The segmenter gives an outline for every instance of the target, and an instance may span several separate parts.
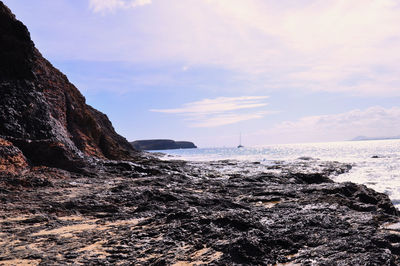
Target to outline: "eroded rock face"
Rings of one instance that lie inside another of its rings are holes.
[[[25,157],[20,150],[16,147],[10,142],[0,138],[0,172],[7,173],[17,174],[21,172],[23,170],[28,168],[29,167]]]
[[[116,133],[105,115],[85,104],[85,99],[66,77],[41,56],[32,43],[27,30],[0,1],[0,265],[115,265],[241,265],[245,264],[260,265],[400,265],[400,215],[387,196],[362,186],[349,183],[335,183],[329,178],[350,171],[351,166],[338,163],[320,162],[313,164],[313,158],[303,159],[293,165],[279,162],[269,165],[234,161],[221,161],[206,163],[187,163],[180,161],[163,161],[146,154],[135,156],[130,144]],[[99,158],[89,165],[85,164],[91,156]],[[88,171],[80,172],[83,167]]]
[[[0,66],[0,79],[25,79],[33,77],[31,69],[33,61],[33,54],[34,46],[26,27],[21,22],[16,20],[15,17],[7,7],[0,1],[0,59],[1,57]]]
[[[10,141],[22,151],[31,164],[38,165],[44,165],[72,170],[80,169],[84,162],[84,157],[89,156],[111,159],[129,159],[135,153],[131,146],[124,138],[117,134],[107,116],[87,105],[85,99],[75,86],[70,83],[65,75],[51,65],[39,52],[34,46],[27,28],[20,22],[15,17],[4,4],[0,2],[0,125],[0,136]]]

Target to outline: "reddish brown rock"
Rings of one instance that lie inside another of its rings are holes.
[[[85,166],[85,158],[94,157],[105,159],[131,159],[135,152],[126,139],[117,134],[107,116],[86,104],[85,99],[75,86],[69,82],[66,76],[48,62],[35,47],[25,26],[19,21],[15,17],[7,7],[0,0],[0,136],[11,142],[20,149],[31,164],[36,165],[43,165],[71,170],[77,170]]]
[[[0,138],[0,172],[4,173],[4,172],[13,174],[17,174],[21,172],[23,170],[28,168],[28,164],[25,157],[19,149],[15,147],[12,143]]]
[[[132,159],[134,152],[125,139],[118,135],[105,115],[86,105],[84,98],[65,76],[44,59],[34,47],[27,30],[0,1],[0,226],[0,264],[11,265],[193,265],[201,264],[232,265],[400,265],[400,222],[398,210],[394,207],[387,195],[378,193],[364,186],[350,183],[333,183],[329,177],[349,171],[351,167],[335,162],[318,162],[316,167],[311,159],[297,163],[277,162],[271,165],[238,161],[220,161],[211,163],[174,161],[161,161],[142,153],[135,162],[99,160],[88,167],[85,175],[60,169],[75,170],[85,169],[91,157],[118,159]]]

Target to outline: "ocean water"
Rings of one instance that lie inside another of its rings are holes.
[[[398,209],[400,207],[400,140],[378,140],[374,141],[353,141],[320,143],[272,145],[259,147],[229,148],[206,148],[158,151],[167,154],[166,158],[173,158],[191,161],[212,161],[229,159],[234,160],[253,162],[259,162],[267,165],[272,164],[279,160],[288,163],[298,161],[302,157],[310,157],[314,159],[309,161],[336,161],[349,164],[353,166],[349,172],[333,178],[336,182],[342,182],[349,181],[360,184],[363,184],[379,192],[386,193],[391,199]]]

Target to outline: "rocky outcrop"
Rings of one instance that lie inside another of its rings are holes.
[[[0,172],[4,172],[8,173],[17,174],[21,173],[21,171],[28,169],[29,166],[25,157],[20,150],[16,147],[10,142],[0,138]]]
[[[398,210],[394,207],[387,195],[376,192],[364,186],[351,183],[334,183],[330,178],[348,171],[352,167],[335,162],[324,162],[307,158],[290,163],[273,161],[268,165],[237,161],[221,161],[205,163],[160,160],[146,153],[136,153],[127,141],[116,133],[105,115],[85,104],[85,99],[66,77],[41,56],[34,46],[24,25],[0,2],[0,234],[0,265],[205,265],[400,265],[400,222]],[[187,148],[187,143],[173,143]]]
[[[19,148],[32,165],[43,165],[72,170],[76,170],[84,166],[86,157],[94,157],[106,159],[129,159],[135,153],[130,144],[122,137],[115,132],[107,116],[87,105],[85,99],[75,86],[68,81],[67,77],[49,63],[34,46],[27,28],[20,22],[16,18],[4,4],[0,1],[0,136]]]
[[[320,171],[316,172],[311,162],[294,164],[276,163],[272,166],[233,161],[224,161],[208,163],[159,162],[149,159],[139,163],[106,162],[97,164],[98,178],[75,175],[59,179],[56,172],[49,174],[45,172],[35,175],[36,179],[22,179],[18,177],[0,178],[0,264],[61,265],[223,265],[400,265],[400,245],[398,212],[393,206],[387,196],[362,186],[349,183],[335,183],[328,179],[328,173],[343,172],[350,167],[337,163],[317,162]]]
[[[184,149],[197,148],[195,144],[191,142],[185,141],[177,141],[166,139],[155,139],[151,140],[138,140],[130,143],[137,150],[160,150],[179,149]]]

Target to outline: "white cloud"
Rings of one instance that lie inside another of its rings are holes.
[[[400,96],[400,19],[400,2],[396,0],[297,0],[266,1],[262,0],[156,0],[146,9],[131,9],[135,14],[124,12],[119,16],[101,18],[73,21],[76,25],[67,31],[54,29],[48,40],[56,56],[49,54],[54,58],[73,59],[95,61],[128,61],[140,64],[152,64],[160,66],[171,64],[187,66],[194,70],[197,66],[228,69],[255,84],[258,93],[269,93],[265,90],[299,89],[303,90],[341,92],[355,94],[381,96]],[[148,4],[150,0],[89,0],[91,9],[96,12],[108,12]],[[229,91],[233,87],[227,87],[223,90]],[[76,43],[86,43],[78,47]]]
[[[237,48],[235,59],[249,59],[236,65],[251,73],[257,72],[263,74],[271,73],[279,78],[271,80],[269,86],[275,87],[278,81],[280,88],[285,87],[342,92],[361,93],[367,95],[400,95],[400,65],[399,40],[400,28],[396,26],[400,23],[400,15],[399,2],[395,0],[355,0],[299,1],[296,5],[292,1],[272,2],[253,0],[244,2],[239,0],[208,0],[216,6],[218,12],[230,22],[231,27],[243,33],[237,37],[246,37],[250,40],[247,44],[247,54]],[[386,69],[385,73],[375,70],[382,67]],[[233,66],[236,62],[226,60]]]
[[[257,132],[255,137],[259,142],[263,139],[273,140],[275,142],[283,143],[333,141],[348,140],[358,136],[378,137],[391,136],[396,136],[400,135],[400,107],[386,108],[377,106],[362,110],[356,109],[344,113],[327,115],[313,116],[304,117],[296,121],[287,121],[279,124],[270,129]]]
[[[266,100],[269,96],[242,96],[240,97],[222,97],[211,99],[205,99],[198,101],[184,104],[182,108],[164,109],[153,109],[149,111],[171,114],[176,114],[184,116],[185,120],[189,121],[191,127],[214,127],[236,123],[247,120],[262,118],[266,115],[272,113],[267,111],[253,110],[267,106]]]
[[[191,121],[191,127],[216,127],[225,125],[234,124],[243,121],[262,118],[268,114],[272,113],[270,112],[255,112],[251,113],[243,114],[237,113],[221,114],[206,116],[201,116],[189,118],[187,120]]]
[[[142,6],[153,3],[152,2],[152,0],[89,0],[89,4],[91,9],[95,12],[99,12],[114,11],[118,9],[122,9],[133,8],[140,6]]]
[[[213,99],[204,99],[196,102],[186,103],[182,108],[172,109],[154,109],[151,111],[167,113],[184,114],[200,114],[204,115],[211,114],[220,113],[228,111],[232,111],[242,109],[246,109],[260,107],[265,106],[268,104],[261,101],[269,98],[266,96],[243,96],[239,97],[221,97]]]

